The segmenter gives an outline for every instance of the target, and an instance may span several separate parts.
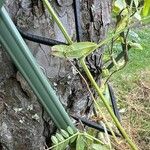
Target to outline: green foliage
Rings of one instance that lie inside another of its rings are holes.
[[[69,133],[62,129],[60,130],[61,134],[65,137],[63,138],[69,138]]]
[[[129,41],[129,46],[130,44],[131,48],[142,50],[143,50],[143,46],[142,48],[141,44]]]
[[[51,55],[58,56],[56,57],[69,58],[74,58],[78,59],[84,57],[88,55],[96,48],[97,44],[92,42],[76,42],[70,45],[57,45],[52,47],[52,50]]]
[[[78,135],[77,141],[76,144],[76,150],[84,150],[86,146],[86,144],[85,139],[83,135]]]
[[[144,0],[143,12],[142,10],[142,12],[143,16],[147,16],[150,15],[150,0]]]
[[[53,136],[52,135],[51,140],[54,144],[58,144],[58,141],[57,137]]]
[[[57,150],[65,150],[67,146],[68,146],[74,142],[78,136],[79,133],[77,132],[76,134],[74,131],[71,127],[67,127],[67,131],[66,131],[62,129],[59,129],[61,130],[54,135],[56,136],[52,135],[54,136],[51,136],[51,140],[53,144],[53,146],[48,149]]]
[[[135,35],[134,37],[130,36],[130,40],[136,40],[136,39],[138,40],[134,42],[136,42],[140,41],[141,45],[143,48],[143,50],[137,50],[133,52],[134,51],[129,52],[129,57],[131,61],[129,61],[128,65],[124,69],[119,72],[116,73],[115,76],[112,77],[112,80],[118,85],[121,90],[122,91],[127,90],[128,92],[128,87],[130,87],[134,85],[134,78],[136,81],[136,78],[134,77],[138,76],[134,74],[138,74],[140,71],[141,70],[145,70],[146,68],[150,68],[150,49],[149,51],[150,43],[149,41],[150,37],[150,30],[149,26],[144,26],[141,28],[135,28],[132,33],[136,33],[131,35]],[[126,78],[130,79],[131,77],[132,82],[132,84],[130,83],[131,81],[126,82]],[[121,50],[117,49],[116,52],[118,52]],[[123,79],[124,77],[124,81],[123,83]],[[124,87],[125,89],[123,90]]]
[[[121,9],[122,11],[125,7],[126,9],[126,4],[125,0],[116,0],[114,3],[113,7],[113,11],[117,14],[121,12]]]
[[[49,10],[52,15],[63,33],[69,44],[70,45],[59,45],[53,46],[51,54],[58,57],[73,59],[75,58],[78,59],[81,65],[87,76],[94,88],[97,92],[99,97],[102,101],[105,107],[109,113],[116,126],[122,134],[125,139],[133,150],[137,150],[136,146],[129,137],[120,123],[114,114],[110,105],[108,102],[108,96],[109,94],[107,89],[105,93],[102,90],[95,81],[87,66],[85,62],[85,57],[91,54],[95,50],[100,47],[104,45],[108,45],[108,51],[107,55],[109,55],[107,61],[103,64],[113,63],[114,67],[112,73],[111,70],[103,69],[102,72],[104,79],[106,78],[106,81],[103,83],[107,83],[108,79],[116,72],[120,70],[127,64],[128,58],[128,52],[130,48],[138,49],[142,50],[142,46],[139,43],[136,38],[136,34],[130,31],[130,27],[132,27],[134,23],[135,18],[142,22],[143,16],[148,16],[149,14],[150,5],[149,0],[144,0],[144,6],[141,6],[138,0],[133,0],[127,1],[128,3],[124,0],[114,0],[113,7],[114,15],[116,19],[116,24],[114,32],[113,30],[113,35],[109,37],[97,44],[90,42],[80,42],[76,43],[76,42],[69,41],[70,38],[63,28],[62,24],[60,24],[59,20],[53,12],[51,8],[50,4],[47,4]],[[54,144],[53,148],[62,150],[72,142],[76,142],[76,149],[83,150],[87,148],[88,142],[92,143],[92,147],[88,147],[88,149],[107,149],[103,143],[99,139],[89,135],[86,132],[82,133],[79,132],[75,133],[73,131],[69,126],[66,133],[65,131],[65,136],[63,136],[64,131],[60,133],[56,133],[56,136],[52,140]],[[118,62],[114,56],[114,49],[115,45],[120,45],[121,50],[123,53],[123,62]],[[99,112],[100,110],[100,106],[94,101],[98,107]],[[132,36],[131,40],[128,39],[129,36]],[[103,66],[103,68],[107,68],[107,66]],[[48,2],[47,0],[43,1]]]
[[[73,135],[74,134],[74,130],[69,126],[68,125],[67,130],[70,135]]]
[[[139,2],[139,0],[134,0],[134,5],[135,3],[136,8],[138,8]]]
[[[92,150],[108,150],[108,147],[104,145],[98,144],[92,144],[91,146]]]
[[[79,131],[75,133],[73,129],[70,126],[69,128],[68,126],[67,131],[66,131],[62,129],[54,135],[56,136],[51,136],[51,140],[53,144],[54,145],[46,150],[64,150],[68,147],[72,147],[72,146],[77,150],[93,150],[95,146],[97,149],[99,146],[100,150],[101,148],[105,148],[105,150],[108,150],[108,145],[104,144],[99,140],[95,138],[96,137],[90,135],[85,132],[79,132]],[[73,144],[74,142],[75,144],[75,145]]]
[[[109,76],[110,74],[109,70],[107,69],[102,69],[102,77],[104,78]]]
[[[136,135],[136,140],[140,149],[142,150],[146,150],[148,147],[148,143],[147,143],[150,136],[150,121],[149,117],[150,111],[149,107],[150,105],[149,101],[150,93],[147,89],[150,88],[150,49],[149,51],[150,43],[150,29],[149,24],[148,26],[138,27],[134,28],[134,32],[137,33],[140,39],[140,42],[143,48],[143,50],[138,50],[133,52],[132,54],[132,50],[129,54],[130,58],[130,60],[126,68],[116,73],[116,75],[112,77],[111,82],[113,82],[113,85],[117,94],[118,103],[120,110],[125,110],[125,111],[122,116],[123,122],[123,123],[130,122],[130,129],[131,133],[133,131]],[[148,94],[144,94],[141,96],[142,93],[146,93]],[[145,90],[145,86],[146,84],[146,88]]]

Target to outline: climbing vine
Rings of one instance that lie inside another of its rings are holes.
[[[73,42],[67,32],[58,18],[48,0],[43,0],[44,4],[62,32],[65,38],[69,45],[56,45],[52,47],[51,55],[69,60],[71,63],[73,59],[77,59],[82,67],[86,75],[96,91],[98,95],[98,97],[102,102],[111,117],[111,118],[123,137],[129,145],[131,149],[136,150],[138,149],[118,120],[115,115],[109,103],[108,97],[104,96],[104,92],[107,88],[107,84],[112,75],[120,70],[124,68],[129,60],[128,54],[130,49],[143,49],[137,39],[138,35],[132,31],[132,27],[134,27],[138,21],[138,23],[149,22],[150,18],[149,19],[150,9],[150,0],[113,0],[113,17],[115,21],[114,30],[107,38],[103,40],[98,43],[88,42]],[[88,148],[90,149],[96,150],[103,149],[111,149],[111,143],[109,142],[104,147],[104,143],[100,141],[98,137],[91,136],[91,135],[84,131],[77,131],[75,134],[73,131],[69,126],[66,131],[62,130],[54,136],[50,137],[54,145],[50,149],[57,149],[61,150],[66,149],[67,145],[73,146],[76,142],[76,150],[84,150],[89,139],[92,146]],[[107,51],[104,52],[103,57],[102,77],[102,82],[101,87],[97,84],[92,75],[85,62],[85,58],[97,49],[104,45],[107,47]],[[96,111],[102,115],[104,119],[104,122],[111,132],[115,140],[117,141],[116,137],[107,120],[104,114],[101,109],[99,102],[95,98],[92,93],[89,87],[87,82],[80,72],[79,72],[86,84],[88,89],[90,92],[93,99]],[[116,46],[119,46],[121,52],[117,57],[115,52]],[[110,141],[110,139],[108,136],[106,141]]]

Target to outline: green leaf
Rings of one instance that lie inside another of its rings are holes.
[[[141,39],[137,33],[133,31],[130,30],[129,33],[129,37],[132,41],[136,42],[140,42],[141,40]]]
[[[113,7],[113,11],[116,13],[118,13],[125,8],[126,8],[126,4],[125,0],[116,0]]]
[[[102,57],[104,63],[105,62],[106,62],[110,60],[110,55],[108,54],[103,54],[103,59]]]
[[[77,139],[78,135],[77,135],[73,137],[69,140],[70,145],[72,143]]]
[[[134,43],[130,41],[129,44],[131,47],[136,49],[143,50],[143,46],[142,48],[141,44],[137,43]]]
[[[137,20],[141,21],[141,16],[139,11],[135,13],[134,16]]]
[[[70,137],[69,136],[68,132],[64,131],[66,130],[61,129],[60,131],[63,137],[64,136],[66,138]]]
[[[124,16],[117,24],[116,29],[116,33],[121,31],[121,30],[125,29],[127,25],[129,22],[129,17],[128,16]]]
[[[110,98],[110,94],[107,83],[106,85],[103,86],[105,86],[104,89],[103,94],[108,101],[109,104],[111,104]]]
[[[68,125],[67,130],[70,135],[73,135],[74,134],[74,130],[69,126]]]
[[[126,60],[123,60],[118,62],[118,66],[120,69],[123,65],[124,67],[125,61]]]
[[[123,37],[120,36],[116,38],[116,43],[120,43],[118,44],[123,43],[124,43],[124,41]]]
[[[149,24],[150,22],[150,15],[148,16],[143,18],[142,20],[143,24]]]
[[[58,144],[58,140],[55,136],[51,136],[51,140],[54,144]]]
[[[92,144],[91,146],[91,150],[110,150],[110,149],[107,145],[97,144]]]
[[[136,8],[138,8],[139,2],[139,0],[134,0],[134,5],[135,3]]]
[[[150,15],[150,0],[144,0],[143,12],[142,10],[142,12],[143,16],[147,16]]]
[[[65,141],[57,146],[57,150],[66,150],[66,148],[69,144],[69,140]]]
[[[129,15],[129,11],[126,7],[125,9],[123,9],[120,15],[122,16],[120,17],[124,17]]]
[[[84,150],[86,145],[84,136],[82,135],[78,135],[76,143],[76,150]]]
[[[104,78],[109,76],[110,74],[109,70],[107,69],[102,69],[102,77]]]
[[[65,140],[63,136],[61,134],[57,133],[56,132],[56,136],[57,138],[60,142]]]
[[[56,45],[52,47],[51,55],[52,55],[64,58],[79,58],[84,57],[88,55],[92,52],[94,51],[97,46],[97,44],[92,42],[77,42],[73,43],[74,44],[67,46],[69,45]]]

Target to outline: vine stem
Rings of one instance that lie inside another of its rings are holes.
[[[107,100],[104,96],[101,90],[95,81],[87,66],[85,62],[85,58],[86,57],[82,58],[81,57],[80,62],[87,76],[97,92],[99,96],[103,102],[107,110],[112,118],[116,125],[119,129],[121,132],[123,136],[126,140],[133,150],[138,150],[138,148],[136,146],[129,137],[122,126],[121,125],[120,123],[113,112],[110,106],[107,102]]]
[[[89,92],[90,92],[90,94],[96,107],[102,116],[104,120],[105,123],[109,129],[112,134],[113,137],[116,142],[116,143],[120,144],[117,139],[115,134],[114,133],[107,120],[105,116],[99,106],[99,105],[96,100],[91,90],[90,89],[90,88],[86,80],[81,73],[73,63],[68,59],[71,64],[76,70],[79,74],[85,83]]]
[[[71,45],[73,42],[68,34],[66,30],[61,22],[53,9],[48,0],[43,0],[43,2],[47,8],[49,12],[52,16],[57,24],[59,28],[62,32],[69,45]]]

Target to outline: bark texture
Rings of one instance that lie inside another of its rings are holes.
[[[5,50],[0,47],[0,119],[0,150],[38,150],[43,149],[44,146],[49,143],[51,135],[55,129],[54,125],[41,106],[38,102],[38,100],[24,79],[16,68]],[[60,98],[61,101],[66,109],[70,112],[77,115],[89,115],[84,113],[89,110],[90,96],[85,84],[67,60],[49,56],[50,47],[28,41],[26,41],[41,68],[49,79]],[[6,8],[17,27],[27,32],[52,38],[60,41],[64,41],[64,38],[57,26],[44,8],[40,0],[6,0]],[[110,20],[111,0],[81,0],[81,19],[83,35],[82,41],[93,41],[97,42],[105,37]],[[62,22],[63,24],[74,41],[76,40],[76,36],[74,18],[73,0],[52,0],[50,1]],[[101,57],[103,49],[100,49],[87,58],[87,63],[93,74],[98,74],[101,66]]]

